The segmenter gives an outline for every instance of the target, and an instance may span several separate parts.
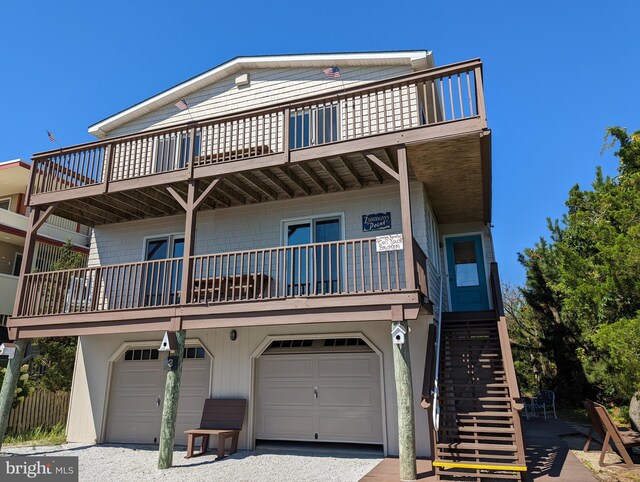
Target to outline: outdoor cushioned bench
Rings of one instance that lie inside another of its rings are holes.
[[[227,439],[231,439],[230,455],[237,451],[239,434],[243,424],[246,409],[247,401],[243,399],[206,399],[204,405],[201,423],[199,428],[185,431],[188,436],[186,458],[203,455],[207,452],[211,435],[218,435],[218,459],[224,458],[225,453],[225,443]],[[194,454],[194,449],[195,441],[198,437],[202,437],[200,451]]]
[[[629,429],[619,428],[614,424],[604,406],[590,400],[585,400],[584,404],[590,418],[592,425],[585,445],[583,451],[588,451],[592,438],[595,431],[603,439],[602,449],[599,461],[600,466],[604,466],[604,460],[606,453],[609,449],[609,444],[612,442],[627,466],[631,469],[634,465],[630,454],[627,449],[634,447],[640,446],[640,433],[634,431]]]

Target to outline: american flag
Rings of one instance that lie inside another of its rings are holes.
[[[188,106],[184,100],[179,100],[179,101],[175,103],[175,105],[179,110],[183,111],[189,108],[188,107]]]
[[[52,132],[51,132],[47,130],[48,131],[46,131],[49,138],[51,142],[56,142],[56,140]]]
[[[332,66],[334,67],[329,67],[324,69],[323,71],[326,77],[331,79],[335,79],[340,77],[341,73],[339,68],[336,66]]]

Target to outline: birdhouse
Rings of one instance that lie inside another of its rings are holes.
[[[16,348],[15,343],[5,342],[0,345],[0,355],[4,355],[8,357],[9,359],[13,359],[15,354]]]
[[[178,347],[178,343],[177,338],[175,332],[167,331],[164,335],[163,339],[159,348],[158,347],[158,351],[164,351],[173,352],[177,351]]]
[[[398,324],[396,324],[392,329],[391,333],[393,342],[395,344],[401,345],[405,343],[405,338],[406,332],[402,325]]]

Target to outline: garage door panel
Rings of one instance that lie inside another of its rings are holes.
[[[334,386],[319,386],[318,406],[330,406],[368,408],[380,408],[375,400],[380,398],[373,393],[378,387],[356,387]]]
[[[112,442],[123,443],[156,443],[158,439],[160,430],[158,426],[155,426],[151,420],[144,421],[139,417],[130,419],[127,417],[117,421],[110,426],[110,431],[117,439]]]
[[[272,357],[265,357],[265,360],[261,359],[261,378],[265,379],[280,378],[284,378],[288,380],[295,378],[313,378],[313,358],[306,357],[295,360]]]
[[[307,412],[299,412],[287,410],[270,410],[263,412],[261,431],[259,429],[259,434],[268,434],[272,436],[281,438],[295,435],[299,436],[303,436],[308,438],[310,433],[313,435],[313,428],[314,424],[313,417]]]
[[[136,390],[147,388],[156,390],[159,380],[158,371],[162,367],[156,362],[126,362],[131,364],[140,363],[144,363],[148,366],[139,368],[128,367],[126,371],[122,371],[118,373],[118,386],[124,389],[130,387]]]
[[[131,412],[146,412],[157,407],[158,397],[161,398],[159,393],[150,394],[138,393],[133,391],[123,393],[121,392],[112,397],[113,408],[121,414],[125,414]]]
[[[329,414],[319,414],[319,440],[344,441],[351,441],[353,438],[353,434],[358,434],[359,439],[363,441],[381,443],[381,420],[378,414],[364,415],[352,415],[331,413]]]
[[[281,382],[274,385],[266,386],[261,386],[260,394],[261,404],[266,407],[279,406],[297,407],[298,406],[312,406],[314,402],[312,389],[307,386],[284,384]]]
[[[371,356],[363,357],[355,357],[352,359],[342,356],[338,358],[320,358],[318,361],[318,376],[321,378],[352,378],[356,377],[363,379],[377,380],[377,359],[374,367],[374,361]]]
[[[209,386],[209,363],[203,363],[199,361],[184,360],[187,362],[188,366],[185,365],[187,369],[183,369],[181,380],[181,392],[195,387],[199,392],[204,385]]]

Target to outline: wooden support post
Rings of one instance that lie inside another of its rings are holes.
[[[184,330],[176,331],[177,345],[177,352],[172,354],[177,356],[177,368],[167,372],[165,387],[164,400],[160,436],[158,466],[159,469],[166,469],[172,467],[176,424],[178,408],[179,396],[186,334]]]
[[[27,340],[15,340],[15,346],[16,350],[13,358],[9,360],[0,392],[0,449],[2,446],[14,398],[14,394],[20,374],[20,370],[27,345]]]
[[[197,185],[198,181],[192,179],[189,182],[186,203],[186,208],[185,231],[181,288],[180,303],[185,304],[190,303],[191,286],[193,278],[192,273],[192,258],[194,250],[197,211],[196,200]]]
[[[399,451],[400,479],[404,481],[417,480],[415,431],[415,424],[412,381],[409,342],[409,333],[408,324],[404,317],[403,306],[393,306],[391,310],[392,330],[399,326],[404,332],[405,342],[401,344],[393,344],[393,355],[397,402]]]
[[[50,215],[56,205],[52,205],[46,209],[44,213],[41,212],[39,207],[34,207],[31,211],[29,217],[29,223],[26,234],[20,271],[14,306],[13,316],[17,316],[21,312],[23,304],[24,275],[30,273],[32,268],[38,230]]]
[[[398,158],[398,166],[402,228],[404,251],[404,262],[406,285],[406,289],[416,289],[416,276],[414,259],[412,226],[411,207],[411,203],[408,173],[408,164],[406,150],[406,146],[401,146],[398,150],[397,154]]]

